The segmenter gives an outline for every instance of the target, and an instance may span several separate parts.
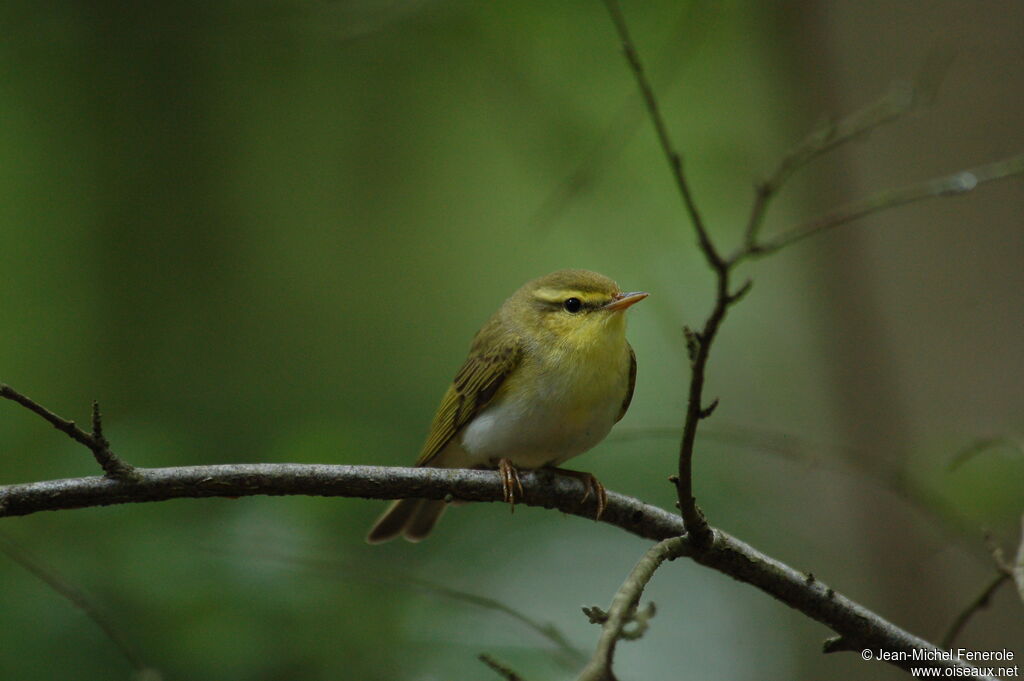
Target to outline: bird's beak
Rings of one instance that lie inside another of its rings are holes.
[[[616,295],[612,301],[603,306],[603,310],[616,311],[620,311],[624,310],[649,296],[649,293],[640,291],[642,292],[636,292],[620,293]]]

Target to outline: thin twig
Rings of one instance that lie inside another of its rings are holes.
[[[990,534],[986,534],[985,540],[998,571],[1013,581],[1023,602],[1024,600],[1024,514],[1021,516],[1021,535],[1015,555],[1012,561],[1007,559],[1002,548]]]
[[[107,475],[113,478],[126,480],[132,479],[135,474],[133,466],[122,460],[110,450],[109,442],[102,433],[102,416],[98,402],[94,401],[92,407],[92,437],[96,447],[90,447],[96,459]]]
[[[487,654],[479,654],[478,659],[495,672],[507,681],[525,681],[522,677],[505,665],[499,662],[491,656]]]
[[[973,616],[979,611],[989,606],[992,596],[1004,582],[1011,581],[1015,583],[1022,600],[1024,600],[1024,514],[1021,518],[1021,533],[1020,542],[1013,563],[1006,560],[1002,549],[991,535],[986,534],[986,541],[996,567],[997,574],[983,590],[956,617],[943,637],[940,645],[946,649],[951,648],[955,639]]]
[[[1000,435],[989,437],[979,438],[956,453],[949,462],[947,469],[950,473],[959,468],[980,454],[988,452],[998,447],[1007,447],[1013,449],[1017,454],[1024,455],[1024,439],[1016,435]]]
[[[580,663],[585,659],[585,655],[578,649],[574,647],[560,630],[554,625],[550,623],[543,623],[499,600],[463,591],[417,578],[409,578],[410,587],[421,589],[452,599],[504,614],[531,629],[554,644],[567,664]]]
[[[981,184],[1018,175],[1024,174],[1024,153],[1002,160],[917,183],[897,189],[883,191],[867,198],[848,204],[798,226],[794,227],[767,241],[756,244],[741,254],[736,261],[752,257],[761,257],[778,251],[802,240],[884,210],[924,200],[957,196],[970,192]]]
[[[758,243],[758,234],[770,199],[792,172],[817,156],[905,112],[914,102],[900,100],[897,94],[877,107],[869,107],[838,125],[810,137],[785,159],[759,192],[745,230],[744,245],[729,258],[723,259],[712,242],[698,210],[682,168],[681,156],[672,145],[655,96],[646,75],[617,0],[604,0],[619,35],[627,60],[640,90],[687,211],[697,233],[701,250],[716,276],[715,304],[701,331],[684,329],[691,363],[691,379],[679,457],[678,474],[670,478],[677,487],[680,513],[685,523],[690,558],[702,564],[720,569],[728,565],[735,569],[728,574],[745,581],[746,565],[728,552],[717,552],[724,534],[708,524],[693,495],[692,458],[697,428],[702,418],[709,416],[717,400],[704,407],[703,388],[711,345],[729,308],[751,288],[749,281],[733,292],[730,281],[731,270],[746,259],[777,251],[794,242],[874,212],[926,198],[964,193],[981,183],[1024,171],[1024,155],[876,196],[837,210],[824,217],[793,229],[766,243]],[[801,578],[799,591],[811,590],[827,604],[834,604],[842,598],[817,580]],[[834,650],[847,650],[866,647],[864,636],[840,633],[825,646]],[[610,663],[602,667],[611,679]],[[785,601],[787,597],[776,591],[775,596]]]
[[[155,671],[148,667],[134,651],[112,622],[80,591],[50,570],[31,558],[23,548],[18,546],[8,537],[0,534],[0,549],[5,555],[85,614],[103,633],[137,673],[146,673],[148,678],[152,678]]]
[[[852,476],[895,496],[916,510],[920,511],[952,540],[969,551],[976,551],[977,524],[947,499],[908,475],[906,471],[885,461],[873,466],[858,465],[869,458],[866,453],[847,446],[811,441],[797,435],[772,428],[730,424],[716,426],[701,426],[700,442],[716,442],[729,445],[726,453],[768,455],[810,471],[815,470],[835,475]],[[679,438],[679,427],[630,427],[618,426],[608,437],[615,442],[628,442],[645,438]],[[828,456],[832,451],[844,456]]]
[[[712,311],[701,332],[688,332],[688,339],[691,343],[691,379],[679,454],[678,473],[675,480],[680,512],[696,547],[708,545],[711,534],[708,524],[693,495],[692,460],[697,428],[703,414],[709,414],[711,409],[703,404],[703,391],[706,367],[712,342],[729,307],[740,299],[749,288],[749,282],[735,293],[731,291],[730,276],[731,263],[723,259],[712,241],[693,197],[683,169],[682,157],[674,148],[655,95],[631,36],[618,0],[605,0],[605,4],[617,31],[626,58],[639,88],[658,138],[660,146],[669,164],[676,185],[697,235],[699,246],[707,261],[717,275],[716,300]]]
[[[949,68],[954,55],[950,49],[936,47],[930,53],[912,83],[896,82],[882,98],[837,121],[828,120],[785,154],[771,174],[763,181],[755,185],[755,196],[745,230],[741,250],[730,259],[735,262],[747,256],[742,253],[756,250],[768,206],[791,175],[826,153],[856,139],[860,138],[889,123],[895,122],[924,105],[934,101],[940,84]]]
[[[716,298],[712,311],[700,332],[691,332],[690,337],[696,341],[682,435],[679,448],[678,469],[675,481],[681,515],[697,546],[708,545],[711,533],[706,519],[695,499],[692,476],[692,461],[698,426],[704,414],[710,414],[709,408],[703,405],[703,391],[711,345],[732,302],[729,291],[729,269],[718,271]]]
[[[667,127],[661,114],[658,103],[629,31],[618,0],[604,0],[621,42],[623,50],[639,87],[646,107],[658,137],[659,142],[669,164],[676,184],[697,235],[701,249],[712,264],[717,268],[722,268],[725,264],[711,241],[696,203],[693,197],[683,170],[682,158],[673,146]]]
[[[613,681],[615,677],[612,670],[615,649],[619,640],[631,637],[626,635],[626,626],[635,616],[641,595],[655,572],[665,560],[670,560],[681,555],[686,548],[683,538],[675,537],[661,541],[650,548],[634,567],[613,597],[609,610],[602,616],[602,632],[592,657],[590,661],[578,677],[578,681]]]
[[[755,197],[745,230],[743,248],[748,249],[756,245],[769,204],[792,174],[824,154],[854,139],[862,136],[886,124],[896,121],[914,108],[919,99],[916,86],[904,83],[896,83],[883,97],[838,121],[831,120],[827,121],[787,152],[770,175],[755,186]]]
[[[710,536],[709,525],[693,494],[692,461],[698,425],[711,411],[715,403],[705,407],[703,389],[711,345],[728,311],[750,288],[750,280],[734,292],[731,287],[730,276],[732,269],[747,259],[772,253],[803,239],[875,212],[924,199],[965,193],[984,182],[1024,173],[1024,155],[880,194],[838,209],[824,216],[792,229],[766,242],[758,242],[758,235],[770,200],[790,174],[821,154],[901,116],[912,108],[921,95],[928,96],[929,80],[935,81],[948,59],[935,59],[914,88],[894,91],[880,101],[831,126],[827,126],[812,134],[782,159],[775,171],[759,189],[746,227],[743,245],[730,258],[723,258],[714,245],[696,205],[683,170],[680,154],[673,146],[657,101],[617,0],[605,0],[605,4],[615,26],[627,60],[639,88],[686,209],[697,233],[701,250],[716,276],[715,303],[701,331],[685,330],[691,362],[691,377],[675,481],[681,514],[697,548],[706,545]]]
[[[565,668],[575,670],[586,662],[587,656],[572,644],[563,632],[552,623],[540,621],[502,601],[413,576],[407,572],[391,574],[378,570],[368,573],[364,568],[355,568],[344,561],[331,558],[314,558],[273,551],[262,545],[259,549],[247,552],[245,560],[271,560],[324,577],[348,580],[359,580],[393,589],[408,589],[423,592],[436,597],[446,598],[504,615],[524,625],[552,643],[556,649],[552,651],[556,661]],[[238,558],[238,549],[225,550],[219,543],[201,545],[203,550],[223,556]]]
[[[957,616],[950,625],[947,631],[941,640],[940,647],[944,649],[951,648],[955,640],[972,617],[981,610],[988,607],[993,595],[1003,583],[1009,580],[1009,574],[1000,572]]]
[[[602,174],[622,152],[644,123],[646,111],[643,103],[630,96],[619,106],[618,111],[587,153],[578,163],[571,173],[564,178],[549,192],[529,219],[528,224],[537,232],[545,231],[560,218],[571,201],[597,184]],[[709,9],[700,3],[683,3],[680,12],[671,29],[666,33],[669,37],[653,61],[660,66],[661,77],[656,79],[662,86],[673,82],[708,33],[706,17],[702,13]]]
[[[0,396],[20,404],[41,417],[57,429],[63,432],[76,441],[85,446],[92,449],[98,446],[92,435],[82,430],[73,422],[64,419],[5,384],[0,384]]]
[[[18,403],[38,415],[77,442],[88,448],[108,476],[115,479],[128,480],[134,476],[134,467],[123,461],[110,450],[108,442],[102,432],[101,414],[97,403],[93,402],[92,419],[92,434],[85,432],[72,421],[66,420],[5,384],[0,384],[0,396]]]
[[[1024,514],[1021,516],[1021,534],[1016,552],[1012,561],[1007,560],[1001,548],[993,542],[990,546],[991,553],[999,571],[1013,581],[1023,602],[1024,600]]]

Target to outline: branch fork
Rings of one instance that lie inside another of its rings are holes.
[[[684,522],[690,557],[706,565],[715,553],[718,531],[709,525],[693,494],[692,465],[698,423],[711,415],[718,403],[717,397],[707,407],[703,407],[703,389],[711,345],[728,311],[750,291],[753,281],[749,279],[731,293],[730,274],[744,261],[776,252],[801,240],[883,210],[924,199],[953,196],[973,190],[981,182],[1024,174],[1024,154],[991,164],[879,194],[839,208],[829,214],[781,232],[770,240],[762,240],[761,233],[768,207],[789,176],[828,151],[861,136],[912,111],[920,103],[933,99],[941,73],[948,64],[948,58],[933,53],[915,85],[894,87],[883,99],[845,118],[827,121],[783,157],[772,174],[754,186],[754,200],[740,247],[726,259],[721,256],[696,205],[683,170],[682,157],[674,147],[654,93],[617,0],[604,0],[663,152],[706,261],[716,276],[716,297],[711,311],[700,331],[683,327],[691,371],[689,393],[678,460],[678,474],[669,479],[676,485],[679,512]],[[580,679],[612,679],[611,656],[616,638],[612,636],[610,645],[603,634],[593,663]],[[825,644],[825,652],[853,649],[866,642],[864,638],[843,634]],[[1014,574],[1024,598],[1024,537],[1015,570],[1003,574]],[[818,593],[823,587],[809,573],[801,583],[808,590]],[[837,596],[831,588],[825,588],[823,597],[832,602]],[[607,658],[598,666],[599,652]],[[640,564],[650,559],[650,551]]]
[[[92,433],[87,432],[78,427],[74,421],[66,420],[5,384],[0,383],[0,397],[14,401],[35,413],[72,439],[88,448],[107,476],[112,479],[123,481],[134,481],[138,479],[135,468],[122,460],[110,450],[109,443],[103,434],[102,425],[102,415],[97,402],[93,402],[91,420]]]

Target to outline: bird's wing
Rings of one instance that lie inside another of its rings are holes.
[[[490,402],[505,379],[519,364],[522,354],[521,340],[514,335],[497,333],[496,325],[489,323],[476,336],[468,358],[455,377],[444,396],[432,422],[430,433],[416,463],[417,467],[427,465],[469,421]]]
[[[637,365],[635,354],[631,346],[627,342],[627,346],[629,350],[630,360],[627,391],[619,412],[616,422],[622,419],[626,413],[632,400],[636,381]]]

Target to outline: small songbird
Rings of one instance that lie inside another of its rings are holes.
[[[606,504],[605,489],[591,474],[557,468],[560,464],[596,446],[626,412],[633,396],[636,374],[636,358],[625,336],[625,310],[650,295],[645,292],[622,293],[614,281],[600,274],[584,270],[561,270],[528,282],[515,292],[476,334],[467,359],[443,397],[416,465],[443,468],[498,468],[502,476],[505,501],[513,504],[523,493],[516,469],[548,468],[583,480],[587,495],[596,494],[599,518]],[[413,543],[427,537],[447,504],[439,500],[402,499],[394,502],[374,524],[367,536],[368,543],[380,543],[401,535]]]

